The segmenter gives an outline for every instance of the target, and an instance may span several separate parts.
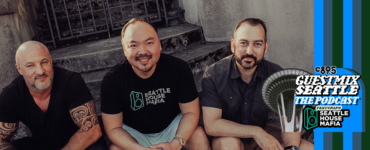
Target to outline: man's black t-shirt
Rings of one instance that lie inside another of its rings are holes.
[[[103,113],[112,114],[123,113],[123,123],[137,130],[142,133],[158,133],[165,129],[180,112],[179,103],[187,103],[192,101],[198,97],[198,96],[191,70],[186,62],[180,59],[162,53],[161,55],[154,72],[151,77],[144,79],[137,76],[129,62],[127,60],[113,67],[105,76],[102,82],[101,92],[102,104],[101,109]]]
[[[54,71],[54,76],[49,104],[46,113],[43,113],[34,101],[31,95],[23,77],[21,76],[17,77],[11,84],[4,88],[0,96],[0,122],[13,123],[17,123],[20,121],[27,125],[30,129],[33,137],[38,139],[41,141],[50,142],[57,147],[63,147],[79,128],[73,121],[68,111],[94,99],[91,94],[80,74],[76,73],[57,67],[53,67]]]

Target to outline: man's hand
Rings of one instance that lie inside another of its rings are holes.
[[[259,128],[258,133],[255,135],[254,139],[259,146],[264,150],[284,150],[284,149],[281,145],[278,140],[274,138],[274,137],[263,130],[264,129]]]
[[[179,141],[175,139],[170,142],[161,143],[154,145],[150,146],[150,148],[157,149],[161,148],[163,150],[180,150],[182,147]]]

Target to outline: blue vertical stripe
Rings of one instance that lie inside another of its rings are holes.
[[[323,38],[324,34],[323,29],[323,18],[324,4],[323,0],[314,0],[314,67],[319,66],[323,66],[323,53],[324,55],[323,48]],[[323,132],[315,132],[315,131],[319,131],[314,129],[315,134],[314,142],[315,144],[314,145],[315,149],[323,149],[324,147],[323,142]],[[318,74],[315,72],[314,70],[315,74]]]
[[[319,66],[323,66],[323,53],[324,55],[323,48],[323,33],[324,35],[323,28],[323,4],[324,6],[323,0],[314,0],[314,67]]]
[[[314,130],[314,149],[318,149],[319,150],[324,149],[324,132],[320,131],[322,130],[319,131],[315,129]],[[331,132],[330,134],[332,134]],[[331,142],[330,144],[332,144]]]
[[[352,0],[343,0],[343,68],[347,68],[352,69],[353,67],[353,56],[352,51],[353,41],[352,36],[353,38],[352,31],[352,21],[353,23],[352,16],[352,5]]]
[[[353,47],[353,38],[352,30],[353,32],[352,24],[353,26],[352,14],[353,16],[352,10],[353,6],[352,4],[352,0],[343,0],[343,68],[348,68],[352,69],[353,67],[353,55],[352,51]],[[343,148],[344,150],[348,150],[353,148],[352,137],[353,133],[351,132],[344,132],[343,135]]]
[[[353,135],[353,132],[343,132],[343,150],[351,150],[353,147],[352,143],[353,137],[352,139]]]

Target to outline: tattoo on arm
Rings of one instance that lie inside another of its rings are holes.
[[[8,123],[0,122],[0,139],[3,140],[9,140],[12,135],[14,134],[18,127],[18,123]]]
[[[8,123],[0,122],[0,150],[14,150],[15,148],[9,141],[11,137],[15,132],[18,128],[18,123]]]
[[[0,141],[0,150],[16,150],[16,149],[11,143],[4,141]]]
[[[76,125],[80,127],[81,128],[77,131],[78,133],[85,132],[89,131],[93,126],[99,123],[98,120],[95,107],[94,100],[92,100],[82,105],[71,110],[70,109],[70,114],[73,120],[76,124]]]

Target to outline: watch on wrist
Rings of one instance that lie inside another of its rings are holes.
[[[299,150],[299,148],[297,146],[293,145],[291,146],[285,147],[285,149],[283,150]]]
[[[174,137],[174,139],[177,139],[180,143],[181,146],[184,147],[186,143],[186,142],[183,138],[179,137]]]

